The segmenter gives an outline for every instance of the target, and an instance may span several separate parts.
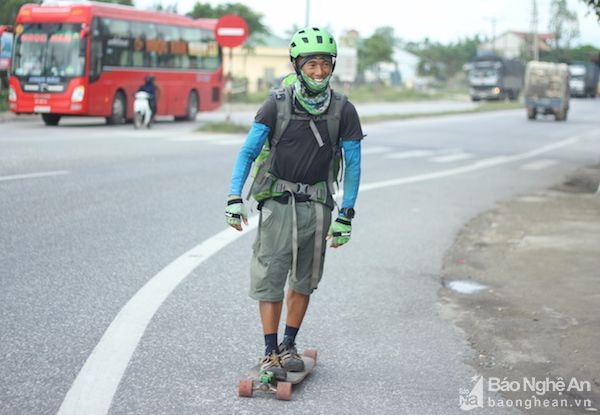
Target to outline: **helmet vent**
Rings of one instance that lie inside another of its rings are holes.
[[[321,35],[317,35],[319,36],[316,36],[317,42],[321,44],[322,42],[323,44],[323,37]]]
[[[309,42],[309,41],[308,37],[304,37],[302,38],[303,42],[308,44]]]

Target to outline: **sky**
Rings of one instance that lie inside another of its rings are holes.
[[[458,41],[477,34],[491,38],[495,32],[496,37],[508,30],[531,31],[533,0],[440,0],[434,1],[416,0],[371,0],[365,1],[351,0],[152,0],[134,0],[135,5],[140,8],[147,8],[160,2],[165,6],[176,4],[180,15],[189,12],[197,1],[214,5],[238,2],[244,4],[252,10],[263,15],[262,22],[276,35],[287,38],[287,33],[294,24],[300,27],[305,26],[308,6],[309,25],[329,28],[336,37],[351,29],[358,30],[361,37],[369,37],[377,27],[393,26],[395,35],[405,41],[421,41],[425,38],[445,44]],[[600,48],[600,24],[596,17],[582,0],[568,0],[568,8],[577,13],[579,21],[580,37],[574,40],[573,45],[588,44]],[[538,16],[538,32],[548,32],[551,0],[537,0]]]

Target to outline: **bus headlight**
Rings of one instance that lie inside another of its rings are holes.
[[[75,88],[72,94],[71,101],[74,102],[82,102],[84,98],[85,92],[85,87],[81,85]]]
[[[16,92],[12,86],[10,88],[9,86],[8,99],[10,101],[17,101],[17,96]]]

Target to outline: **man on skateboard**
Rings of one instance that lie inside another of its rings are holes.
[[[253,161],[262,161],[249,193],[258,201],[260,220],[252,256],[250,297],[258,301],[266,351],[261,361],[261,369],[270,371],[280,380],[285,380],[287,371],[300,372],[304,370],[304,363],[296,348],[296,338],[307,310],[311,294],[317,287],[322,277],[327,238],[331,240],[331,247],[336,248],[350,241],[354,207],[359,187],[360,175],[362,128],[355,107],[342,95],[334,92],[330,87],[337,51],[336,43],[331,34],[322,29],[309,27],[295,32],[290,43],[290,58],[296,73],[296,82],[273,93],[258,110],[254,122],[238,155],[232,174],[226,210],[226,222],[238,231],[242,231],[242,223],[247,224],[247,213],[241,195]],[[335,221],[331,221],[331,213],[335,206],[333,195],[338,163],[343,159],[345,165],[342,204]],[[288,283],[286,325],[282,341],[278,343],[278,330],[283,304],[286,279]]]

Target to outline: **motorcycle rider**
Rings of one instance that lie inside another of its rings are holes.
[[[144,79],[144,84],[139,87],[138,92],[142,91],[148,93],[149,97],[148,102],[152,113],[151,120],[153,120],[156,113],[157,99],[158,91],[158,87],[155,82],[155,75],[147,75]]]

